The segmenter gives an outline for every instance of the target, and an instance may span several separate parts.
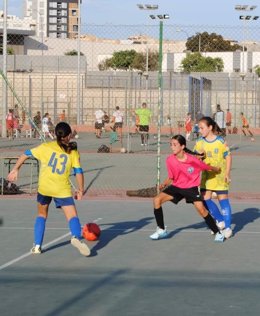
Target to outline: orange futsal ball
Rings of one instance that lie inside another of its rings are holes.
[[[99,226],[95,223],[89,223],[85,224],[82,231],[82,235],[86,240],[90,241],[94,241],[99,239],[101,232],[101,230]]]

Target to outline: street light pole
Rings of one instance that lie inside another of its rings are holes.
[[[246,22],[250,20],[256,20],[260,17],[258,16],[244,15],[240,15],[239,19],[243,21],[244,21],[243,26],[243,36],[242,55],[242,79],[243,79],[248,70],[248,64],[245,72],[245,49],[246,31]],[[235,10],[240,11],[246,11],[246,12],[255,10],[258,7],[254,5],[236,5],[235,8]]]
[[[201,33],[196,33],[199,37],[199,47],[198,48],[200,54],[201,52]]]
[[[83,114],[81,110],[80,103],[81,98],[80,97],[80,83],[81,85],[80,78],[80,59],[81,44],[80,40],[81,32],[81,0],[78,0],[78,28],[77,47],[77,125],[81,124],[82,122],[82,114]]]
[[[157,16],[160,20],[159,27],[159,61],[158,70],[158,107],[157,128],[157,189],[158,193],[159,193],[161,162],[161,146],[160,148],[161,142],[161,126],[163,122],[163,95],[162,91],[163,85],[162,66],[163,54],[163,20],[165,19],[169,19],[169,15],[168,14],[160,15],[162,14],[158,15]],[[156,19],[155,15],[150,15],[151,19]]]
[[[148,99],[148,87],[149,69],[149,57],[148,42],[146,38],[146,70],[144,75],[145,77],[146,83],[145,87],[146,93],[146,103]],[[147,11],[152,10],[156,10],[158,9],[158,5],[156,3],[155,5],[151,4],[144,4],[146,5],[141,4],[137,4],[137,7],[141,10],[145,10]]]
[[[4,6],[3,29],[3,73],[5,77],[7,74],[7,0],[4,0]],[[6,125],[7,105],[7,86],[6,82],[1,83],[3,84],[2,89],[3,87],[2,108],[2,136],[3,138],[7,137]]]

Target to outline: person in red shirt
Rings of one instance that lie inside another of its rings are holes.
[[[189,141],[190,139],[190,137],[192,129],[192,122],[191,113],[189,113],[191,112],[187,113],[187,116],[185,120],[185,124],[186,140]]]
[[[9,139],[13,139],[14,125],[14,121],[15,119],[13,109],[9,109],[7,114],[6,117],[6,122],[7,136]]]
[[[168,237],[168,233],[164,224],[162,205],[166,202],[170,201],[177,205],[182,199],[186,199],[186,203],[192,203],[197,211],[204,219],[208,227],[212,230],[215,235],[215,242],[224,242],[224,235],[219,230],[214,219],[212,218],[210,214],[206,209],[203,203],[203,199],[199,191],[199,188],[201,177],[200,178],[201,171],[205,170],[215,172],[219,172],[220,168],[211,166],[206,164],[195,156],[196,154],[186,148],[186,140],[184,136],[180,135],[174,135],[171,140],[171,148],[174,153],[167,157],[166,162],[168,177],[160,186],[161,192],[153,199],[154,209],[154,213],[157,225],[157,230],[149,237],[153,240],[156,240]]]
[[[251,141],[254,141],[254,137],[253,134],[249,128],[249,124],[248,121],[244,115],[242,111],[240,114],[242,123],[242,131],[245,137],[246,135],[247,137],[246,131],[248,132],[251,137]]]
[[[226,118],[226,128],[229,134],[233,133],[232,132],[231,128],[232,122],[232,115],[229,109],[227,109]]]

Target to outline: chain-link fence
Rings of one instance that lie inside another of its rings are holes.
[[[7,88],[7,109],[13,109],[20,122],[15,134],[29,137],[38,135],[32,132],[29,117],[34,117],[39,110],[41,118],[48,111],[54,125],[61,120],[66,120],[78,130],[90,131],[85,151],[93,155],[93,171],[97,160],[96,151],[102,143],[109,146],[109,125],[104,132],[100,141],[94,137],[95,110],[102,109],[111,117],[117,105],[124,114],[124,134],[123,143],[118,143],[113,147],[113,151],[119,151],[122,146],[138,155],[99,156],[102,161],[101,173],[108,176],[107,189],[134,189],[138,187],[149,187],[156,184],[155,172],[158,167],[158,143],[162,148],[163,155],[169,152],[168,139],[160,139],[157,143],[158,104],[161,91],[162,95],[161,117],[162,131],[167,137],[174,131],[184,132],[183,125],[187,112],[191,112],[194,120],[198,111],[211,116],[216,109],[216,104],[220,104],[223,110],[229,109],[233,116],[232,126],[241,127],[240,112],[244,112],[251,127],[260,127],[260,82],[258,77],[260,61],[260,29],[247,24],[236,27],[217,26],[213,27],[200,26],[164,25],[163,38],[159,36],[159,25],[81,25],[81,39],[64,39],[8,34],[7,81],[14,89]],[[148,147],[140,147],[140,135],[134,133],[136,124],[133,110],[141,106],[144,101],[152,111],[151,132]],[[158,71],[159,67],[159,39],[163,41],[162,78],[162,89],[159,89]],[[110,180],[114,173],[124,175],[126,164],[133,177],[117,178],[118,182],[112,184]],[[148,160],[155,171],[147,170],[147,177],[138,180],[138,168],[146,168]],[[0,98],[2,104],[5,81],[1,79]],[[0,54],[0,66],[4,63]],[[93,172],[93,182],[97,182]],[[3,114],[3,106],[0,113]]]
[[[152,124],[156,124],[158,99],[158,75],[152,52],[158,52],[159,34],[157,25],[118,26],[114,25],[81,25],[82,39],[67,39],[39,38],[31,36],[21,36],[8,34],[8,43],[7,76],[14,89],[32,116],[39,110],[43,114],[48,111],[55,124],[64,110],[70,124],[93,125],[95,109],[101,108],[111,115],[116,105],[125,111],[127,124],[133,124],[132,118],[129,114],[131,109],[139,107],[144,100],[148,103],[153,113]],[[260,63],[260,52],[259,27],[245,26],[237,27],[164,25],[163,42],[163,100],[162,121],[165,126],[170,116],[173,126],[177,126],[184,118],[187,112],[200,108],[202,113],[209,114],[215,111],[216,103],[221,104],[223,109],[229,108],[234,118],[234,125],[240,126],[239,112],[244,111],[253,127],[259,127],[260,90],[258,77],[255,71]],[[106,68],[106,70],[100,71],[102,65],[116,52],[134,50],[144,58],[135,69],[130,66],[127,70]],[[216,66],[214,71],[206,72],[200,71],[187,73],[183,61],[199,53],[203,60],[190,59],[190,64],[205,62]],[[206,90],[201,84],[194,90],[194,82],[192,78],[211,81]],[[17,102],[9,90],[7,106],[12,109]],[[80,47],[81,56],[69,56],[77,54],[77,47]],[[0,57],[0,65],[4,61]]]

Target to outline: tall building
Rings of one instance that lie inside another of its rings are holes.
[[[36,23],[36,33],[39,37],[64,38],[73,38],[77,36],[78,32],[78,0],[25,0],[25,4],[24,15],[27,16],[29,15]]]

